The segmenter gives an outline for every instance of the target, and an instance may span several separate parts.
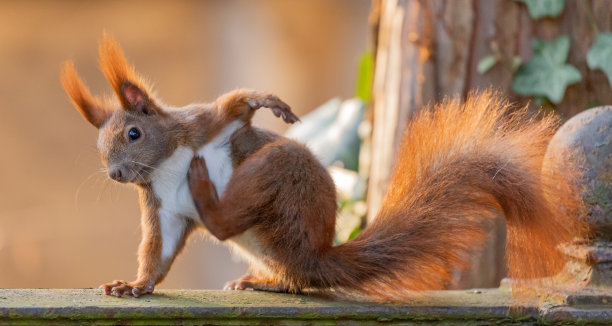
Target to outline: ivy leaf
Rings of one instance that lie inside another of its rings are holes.
[[[565,0],[517,0],[524,3],[525,3],[527,7],[529,13],[532,18],[537,20],[537,19],[548,16],[549,17],[556,17],[560,15],[563,10],[565,4]]]
[[[492,55],[491,55],[483,57],[478,63],[477,66],[477,72],[481,74],[485,73],[489,70],[496,64],[498,60],[496,56]]]
[[[544,106],[546,104],[550,105],[550,103],[548,99],[546,97],[542,96],[535,96],[534,101],[535,105],[538,107]]]
[[[599,68],[604,71],[608,78],[610,84],[612,85],[612,33],[600,33],[596,38],[594,43],[587,55],[587,63],[590,69],[595,69]]]
[[[534,52],[539,55],[546,58],[546,59],[559,64],[564,63],[567,59],[569,52],[570,44],[570,40],[568,35],[563,35],[550,42],[542,40],[537,39],[533,40],[532,45]]]
[[[569,37],[564,35],[550,42],[539,40],[535,40],[533,44],[534,52],[534,57],[528,62],[520,66],[516,74],[513,84],[514,91],[523,95],[545,96],[552,102],[556,104],[562,101],[567,86],[575,83],[581,80],[581,73],[574,67],[565,63],[569,52]]]

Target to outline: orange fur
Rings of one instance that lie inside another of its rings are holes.
[[[569,165],[555,164],[564,157],[555,157],[542,169],[546,147],[559,122],[553,116],[531,117],[525,108],[516,110],[497,94],[489,91],[470,95],[465,103],[455,100],[448,100],[430,110],[422,110],[408,125],[389,189],[377,218],[356,238],[340,246],[332,247],[336,212],[335,187],[327,171],[306,147],[281,136],[252,127],[249,122],[257,108],[268,107],[288,123],[299,121],[286,104],[272,94],[248,90],[237,90],[222,96],[213,103],[173,110],[158,108],[146,86],[128,63],[115,40],[105,35],[100,48],[100,62],[103,71],[120,100],[123,110],[110,110],[92,96],[69,62],[65,66],[61,81],[76,107],[86,119],[101,130],[100,152],[105,164],[123,162],[125,154],[151,168],[140,168],[139,179],[128,179],[138,184],[141,199],[143,239],[140,246],[138,279],[133,282],[117,281],[103,285],[107,294],[130,292],[136,296],[150,292],[166,275],[174,259],[197,224],[193,220],[184,225],[171,256],[161,259],[162,236],[159,218],[161,199],[156,197],[151,187],[150,172],[182,145],[196,150],[212,140],[231,121],[240,120],[246,123],[231,135],[229,147],[234,171],[220,199],[210,181],[204,159],[192,161],[189,185],[202,222],[219,239],[230,239],[250,229],[261,246],[260,264],[252,267],[251,274],[234,283],[233,288],[249,287],[262,290],[299,292],[308,289],[335,289],[341,291],[357,291],[382,300],[403,298],[412,290],[440,289],[452,281],[451,274],[455,268],[466,266],[469,252],[485,238],[481,223],[501,211],[505,214],[508,232],[507,260],[511,278],[526,279],[551,275],[560,270],[566,260],[556,247],[586,233],[586,226],[576,217],[581,208],[579,172]],[[135,123],[154,141],[131,146],[124,136]]]
[[[465,104],[452,99],[417,115],[408,126],[389,189],[377,218],[356,238],[343,245],[332,247],[336,205],[332,182],[324,169],[306,149],[284,138],[275,139],[256,151],[237,167],[222,197],[218,198],[207,177],[204,159],[192,161],[190,184],[193,197],[205,225],[222,241],[252,228],[266,251],[267,271],[252,269],[253,273],[228,285],[235,289],[252,288],[261,290],[299,292],[308,289],[335,289],[339,291],[359,292],[383,300],[398,300],[413,294],[409,291],[441,289],[450,283],[453,270],[467,266],[469,254],[485,237],[482,222],[496,215],[494,211],[502,211],[506,216],[508,232],[508,265],[511,278],[524,279],[553,275],[563,267],[565,259],[557,247],[586,231],[583,223],[577,218],[581,203],[577,183],[578,171],[568,168],[560,173],[542,172],[542,160],[558,122],[550,115],[537,119],[529,116],[526,108],[515,110],[496,93],[485,92],[470,95]]]
[[[267,92],[244,89],[236,89],[221,96],[215,101],[217,112],[220,115],[231,121],[237,120],[241,120],[249,123],[255,113],[255,110],[264,107],[271,109],[274,114],[278,117],[282,117],[286,123],[295,123],[300,119],[292,113],[290,107],[275,95]]]
[[[112,37],[105,33],[99,47],[99,63],[103,73],[111,85],[121,103],[122,107],[127,109],[131,107],[131,103],[126,98],[123,92],[123,88],[126,82],[130,82],[140,88],[146,93],[151,94],[151,90],[144,81],[135,71],[134,67],[129,64],[118,42]]]
[[[552,275],[560,271],[566,260],[557,246],[585,233],[587,228],[577,215],[582,204],[577,180],[580,172],[569,168],[554,174],[542,170],[542,162],[549,141],[558,126],[558,120],[550,114],[539,119],[529,116],[526,108],[516,109],[493,91],[470,94],[465,104],[456,100],[447,100],[431,110],[425,110],[418,114],[407,127],[392,179],[381,210],[371,225],[354,240],[338,248],[338,260],[370,247],[379,241],[390,248],[380,250],[394,262],[400,261],[403,266],[381,273],[359,286],[368,293],[378,296],[387,297],[400,294],[399,289],[425,290],[442,288],[451,281],[451,274],[454,268],[465,266],[469,251],[481,244],[484,237],[480,221],[493,216],[492,210],[503,210],[507,223],[507,260],[510,278],[527,279]]]
[[[64,88],[75,106],[85,119],[98,128],[108,119],[112,112],[98,99],[91,95],[90,91],[78,75],[74,66],[73,62],[69,61],[65,63],[61,73],[61,81]]]
[[[187,219],[173,251],[166,259],[162,257],[163,240],[160,219],[161,199],[154,194],[149,177],[161,162],[170,156],[180,146],[187,146],[197,150],[210,141],[229,124],[236,120],[243,120],[247,127],[240,132],[247,136],[255,136],[255,140],[238,142],[239,151],[234,153],[237,160],[244,160],[253,150],[254,143],[262,145],[276,136],[250,128],[250,120],[257,109],[266,106],[290,124],[299,120],[291,111],[288,105],[270,93],[244,89],[236,90],[222,96],[211,104],[193,105],[184,110],[163,108],[127,60],[117,42],[111,36],[105,35],[99,47],[100,64],[104,74],[120,100],[121,108],[116,110],[110,103],[102,103],[93,96],[77,74],[72,63],[66,63],[61,77],[65,89],[84,118],[101,130],[97,147],[105,165],[121,163],[124,177],[131,175],[128,180],[136,184],[140,195],[142,240],[139,247],[137,280],[130,282],[119,280],[101,285],[105,293],[120,296],[126,293],[138,296],[152,292],[155,285],[163,280],[176,257],[184,247],[186,239],[198,225],[192,219]],[[132,147],[126,138],[127,130],[136,126],[154,141],[142,142]]]

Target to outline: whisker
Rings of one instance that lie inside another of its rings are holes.
[[[116,202],[117,202],[120,196],[121,192],[121,188],[120,183],[109,179],[111,186],[112,193],[111,194],[111,201]]]
[[[159,171],[163,173],[169,174],[176,177],[181,177],[183,176],[183,172],[177,171],[170,169],[160,169],[144,163],[136,161],[132,161],[132,163],[140,165],[148,168],[152,170],[151,171],[147,171],[150,175],[155,171]]]
[[[116,201],[118,197],[117,196],[120,192],[116,191],[112,191],[118,186],[118,183],[108,177],[103,179],[103,185],[101,190],[98,195],[97,202],[99,202],[102,196],[105,195],[110,189],[111,193],[110,196],[107,197],[111,199],[111,201]]]
[[[145,179],[141,173],[140,174],[139,170],[130,168],[128,169],[133,173],[134,173],[142,180],[144,180]]]
[[[108,178],[107,180],[106,178],[102,180],[102,185],[99,189],[98,194],[96,199],[96,203],[99,203],[102,195],[105,190],[107,187]]]
[[[147,164],[141,162],[135,161],[132,160],[131,162],[139,165],[144,166],[148,168],[150,168],[154,170],[157,169],[157,168]]]
[[[78,210],[78,200],[84,185],[95,177],[98,177],[100,172],[105,173],[105,171],[101,171],[99,170],[93,172],[84,180],[80,183],[75,192],[74,203],[76,209]]]
[[[99,192],[98,191],[98,195],[96,199],[96,203],[99,203],[101,199],[101,198],[106,192],[109,188],[110,180],[109,178],[103,178],[102,181],[102,185]]]

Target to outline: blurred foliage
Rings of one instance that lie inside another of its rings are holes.
[[[362,230],[362,228],[361,226],[357,226],[350,234],[347,241],[350,240],[354,239]]]
[[[498,62],[498,58],[494,55],[490,55],[482,58],[479,62],[477,66],[477,69],[478,73],[483,74],[489,70]]]
[[[517,0],[526,4],[528,11],[530,15],[533,19],[539,19],[545,17],[556,17],[560,15],[563,10],[565,4],[565,0]],[[583,1],[585,0],[578,0]]]
[[[342,244],[358,234],[362,229],[367,211],[367,206],[365,202],[366,184],[366,180],[359,173],[334,166],[328,168],[336,185],[338,200],[338,211],[336,227],[335,244]]]
[[[552,103],[558,103],[562,101],[565,91],[568,86],[581,80],[581,75],[579,71],[571,65],[565,63],[569,53],[570,40],[568,35],[563,35],[558,38],[550,42],[539,40],[533,40],[534,56],[530,61],[525,64],[521,65],[516,73],[512,88],[518,93],[524,95],[546,96]]]
[[[579,82],[582,78],[580,71],[570,64],[566,63],[571,46],[569,36],[564,34],[549,42],[537,39],[533,41],[534,56],[528,62],[521,64],[522,61],[520,57],[505,58],[497,44],[491,44],[491,50],[493,54],[481,58],[477,66],[477,71],[483,75],[498,63],[503,63],[514,73],[513,90],[518,94],[535,97],[535,101],[539,105],[550,102],[557,104],[562,101],[566,90],[569,85]],[[612,33],[600,33],[588,3],[582,1],[581,3],[593,30],[597,35],[593,44],[588,53],[586,60],[589,69],[601,69],[606,74],[611,85],[612,81]],[[562,13],[565,5],[565,0],[516,0],[525,3],[530,16],[535,20],[545,17],[557,17]]]
[[[366,51],[361,57],[359,65],[358,75],[356,89],[356,97],[367,103],[371,100],[372,96],[372,87],[374,71],[374,60],[373,55],[371,51]]]
[[[355,173],[353,177],[356,181],[350,198],[340,198],[339,200],[344,203],[340,207],[339,214],[340,218],[338,219],[335,243],[340,244],[353,239],[360,233],[365,225],[365,221],[367,212],[367,205],[365,201],[366,189],[366,179],[370,171],[357,171],[360,173]],[[372,98],[372,93],[374,73],[374,56],[372,51],[366,51],[361,57],[358,68],[356,92],[355,96],[364,102],[364,110]],[[360,123],[360,127],[369,122],[363,121],[363,114]],[[358,157],[360,152],[357,152]]]
[[[590,69],[600,69],[604,71],[608,78],[609,83],[612,85],[612,33],[600,33],[595,40],[593,45],[589,51],[587,55],[587,63]]]

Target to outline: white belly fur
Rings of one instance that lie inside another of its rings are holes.
[[[154,173],[152,180],[153,191],[161,204],[159,214],[162,237],[162,259],[171,257],[186,225],[186,219],[190,219],[201,225],[201,221],[193,203],[187,182],[187,174],[191,160],[195,155],[190,147],[179,147],[169,158],[164,161]],[[210,177],[218,193],[222,197],[226,186],[233,172],[232,162],[230,155],[230,136],[244,124],[236,121],[230,124],[214,139],[199,149],[197,155],[205,158]],[[258,258],[263,256],[263,251],[261,245],[255,236],[253,230],[249,230],[229,239],[225,242],[244,258],[264,271],[265,268]]]

